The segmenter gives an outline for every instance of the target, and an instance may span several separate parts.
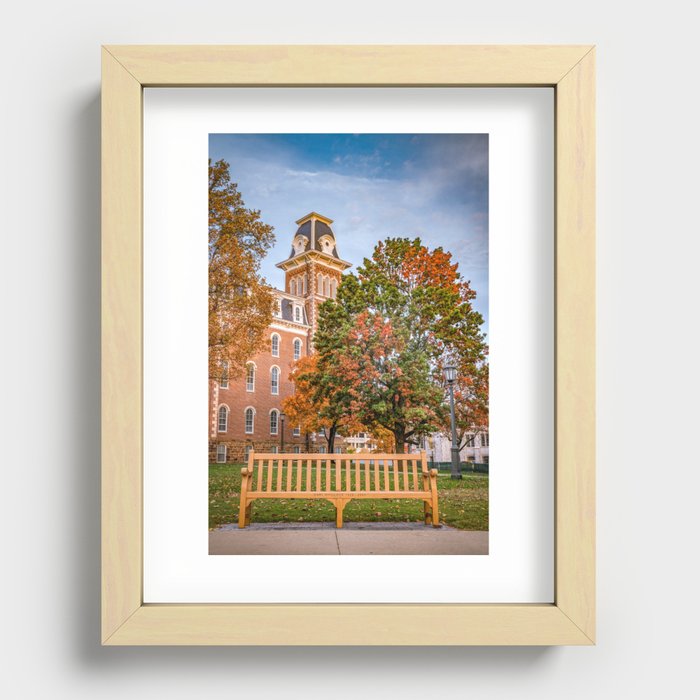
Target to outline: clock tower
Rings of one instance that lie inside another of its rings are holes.
[[[335,235],[331,227],[333,220],[314,212],[312,212],[296,221],[297,229],[292,241],[292,248],[288,258],[276,265],[285,272],[285,292],[298,297],[304,304],[312,336],[316,329],[318,318],[318,306],[329,298],[335,298],[343,271],[351,267],[351,263],[342,260],[338,254]]]

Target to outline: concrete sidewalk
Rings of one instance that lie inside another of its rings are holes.
[[[408,555],[415,554],[456,555],[488,555],[488,532],[464,531],[444,526],[439,528],[427,527],[420,523],[347,523],[341,530],[336,529],[333,523],[299,523],[295,524],[253,524],[242,530],[235,525],[227,525],[209,533],[209,555],[252,554],[268,555],[272,554],[357,555]]]

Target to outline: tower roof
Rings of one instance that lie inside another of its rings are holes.
[[[333,220],[316,212],[312,211],[296,221],[297,229],[293,237],[291,251],[287,260],[278,264],[278,267],[286,267],[289,261],[303,258],[314,252],[319,253],[321,258],[327,256],[338,261],[344,269],[352,265],[341,259],[338,253],[335,234],[331,226]]]

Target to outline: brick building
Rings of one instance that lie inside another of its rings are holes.
[[[313,348],[313,335],[318,321],[318,306],[329,298],[334,298],[344,270],[352,265],[339,257],[331,219],[312,212],[297,221],[289,257],[276,265],[285,273],[284,290],[273,289],[277,302],[273,319],[267,331],[267,348],[247,361],[245,376],[233,379],[210,382],[209,403],[209,461],[227,462],[244,461],[250,448],[260,452],[295,452],[320,451],[323,443],[314,436],[303,435],[298,427],[288,425],[282,419],[282,400],[294,392],[293,382],[289,380],[290,369],[295,360],[310,353]]]

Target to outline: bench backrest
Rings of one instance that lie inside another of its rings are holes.
[[[378,492],[385,493],[428,490],[425,477],[429,474],[425,453],[417,454],[293,454],[255,453],[251,451],[248,463],[248,473],[252,475],[252,483],[247,492],[266,492],[295,493],[304,492],[323,493]]]

